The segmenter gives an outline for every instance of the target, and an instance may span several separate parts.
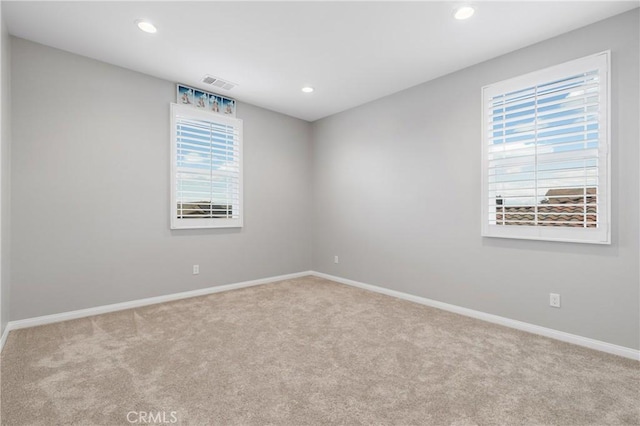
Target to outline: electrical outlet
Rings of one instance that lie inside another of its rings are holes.
[[[560,294],[550,293],[549,305],[552,307],[560,308]]]
[[[195,275],[199,274],[199,265],[193,265],[193,275]]]
[[[339,263],[339,258],[336,254],[334,257],[334,263],[337,264]]]

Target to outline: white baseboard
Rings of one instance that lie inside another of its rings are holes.
[[[311,271],[301,272],[236,283],[183,292],[160,296],[101,306],[49,315],[13,321],[10,321],[7,325],[0,341],[0,351],[1,351],[9,331],[54,323],[92,316],[150,305],[227,291],[243,288],[261,285],[284,280],[297,278],[305,276],[312,275]]]
[[[9,331],[8,323],[4,330],[1,337],[0,338],[0,353],[1,353],[7,339]]]
[[[348,285],[429,306],[512,328],[620,356],[640,361],[640,350],[625,347],[548,328],[454,305],[356,281],[314,271],[296,273],[248,281],[143,299],[79,310],[8,322],[0,339],[0,353],[4,347],[9,331],[14,330],[59,322],[145,306],[243,288],[311,275]]]
[[[331,275],[313,271],[312,275],[340,283],[383,294],[448,311],[489,322],[547,337],[608,353],[640,361],[640,351],[635,349],[625,347],[552,329],[487,313],[466,308],[393,290]]]

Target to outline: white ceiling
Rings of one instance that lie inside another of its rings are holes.
[[[223,95],[306,120],[313,121],[449,73],[637,7],[636,1],[572,1],[498,2],[474,1],[478,12],[468,21],[457,21],[452,18],[453,2],[95,2],[2,2],[2,13],[10,33],[16,36],[172,81],[212,90],[200,81],[206,73],[239,84],[230,91],[218,91]],[[140,32],[133,22],[141,17],[157,25],[157,35]],[[314,94],[303,94],[300,89],[305,85],[316,87]]]

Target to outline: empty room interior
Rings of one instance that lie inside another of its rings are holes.
[[[0,282],[0,425],[145,425],[640,425],[640,1],[621,1],[486,1],[114,2],[2,1],[0,12]]]

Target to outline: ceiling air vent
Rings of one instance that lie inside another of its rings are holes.
[[[220,88],[225,90],[229,90],[236,86],[236,84],[219,78],[208,75],[205,75],[203,79],[202,80],[203,83],[210,85],[217,88]]]

